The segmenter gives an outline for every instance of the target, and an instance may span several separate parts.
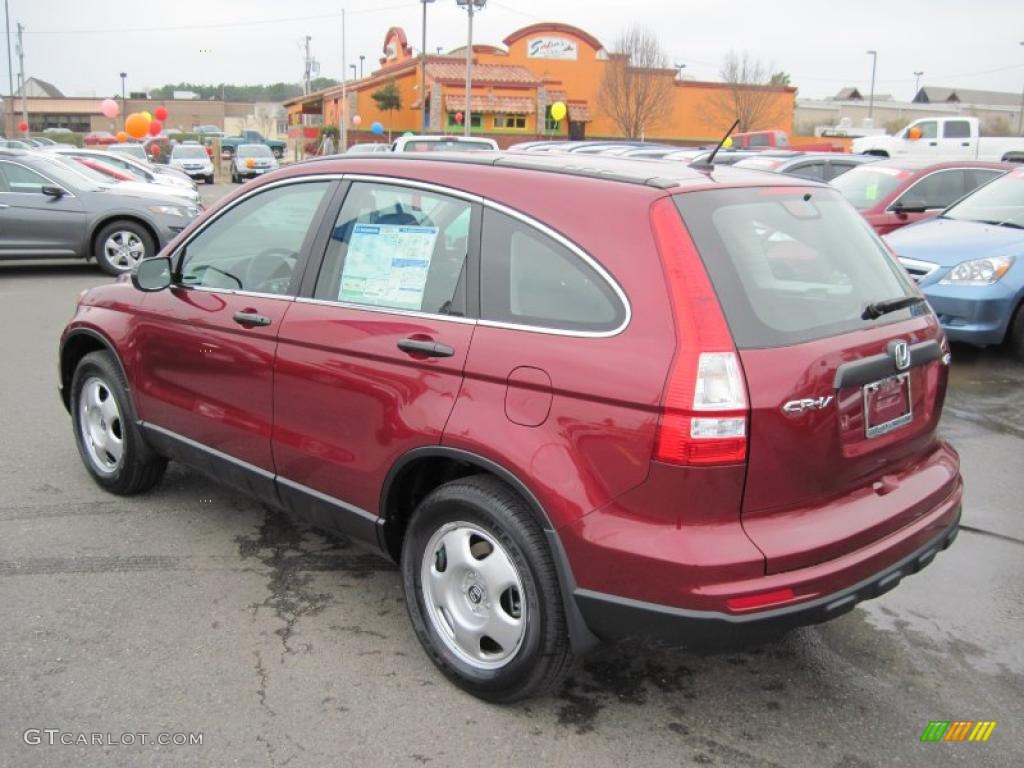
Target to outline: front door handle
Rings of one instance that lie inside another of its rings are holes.
[[[8,209],[10,206],[7,204],[0,204],[0,209]]]
[[[253,311],[240,311],[233,314],[233,320],[237,323],[244,326],[269,326],[272,322],[270,318],[259,314]]]
[[[431,357],[449,357],[453,356],[455,351],[452,347],[430,340],[424,339],[404,338],[397,342],[398,348],[405,352],[415,355],[421,355]]]
[[[962,142],[961,146],[965,147],[969,147],[971,143],[967,142]]]
[[[929,142],[929,146],[935,147],[936,145],[937,147],[937,142],[933,141],[931,142]]]

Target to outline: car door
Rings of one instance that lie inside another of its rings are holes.
[[[418,187],[414,183],[354,181],[336,217],[321,233],[323,259],[318,275],[288,313],[281,327],[275,372],[273,449],[281,498],[295,512],[321,526],[373,541],[380,489],[395,460],[411,449],[438,444],[462,382],[463,368],[475,325],[467,308],[467,284],[471,284],[479,216],[476,202],[457,193]]]
[[[942,137],[939,141],[939,147],[942,154],[962,158],[976,158],[977,139],[971,137],[971,124],[968,120],[946,119],[942,127]]]
[[[915,127],[920,130],[920,136],[916,139],[912,139],[906,143],[906,153],[900,153],[912,156],[930,157],[939,154],[938,143],[938,124],[936,120],[925,120],[917,123]]]
[[[0,255],[11,257],[58,257],[81,256],[87,227],[85,208],[81,200],[63,186],[26,166],[11,160],[2,160],[0,164]],[[66,194],[56,196],[42,194],[42,188],[47,186],[62,188]]]
[[[147,295],[143,304],[137,334],[135,398],[139,414],[156,442],[174,455],[184,453],[201,466],[208,461],[229,482],[258,493],[273,492],[272,476],[274,468],[270,444],[272,417],[273,361],[281,324],[293,301],[309,251],[309,244],[337,183],[324,179],[296,180],[264,187],[234,202],[196,231],[174,253],[174,282],[169,289]]]

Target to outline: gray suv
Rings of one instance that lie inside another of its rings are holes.
[[[197,216],[200,210],[180,198],[158,193],[148,194],[120,191],[115,187],[106,188],[44,153],[0,149],[0,259],[49,258],[94,258],[103,270],[114,275],[129,272],[141,259],[153,255]]]

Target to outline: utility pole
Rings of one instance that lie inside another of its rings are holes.
[[[365,55],[359,54],[359,78],[362,79],[363,75],[363,70]]]
[[[476,8],[483,9],[486,0],[457,0],[457,5],[465,5],[468,13],[468,34],[466,52],[465,108],[464,113],[464,135],[469,136],[471,132],[472,112],[471,106],[473,39],[473,19]]]
[[[425,78],[427,63],[427,50],[426,46],[427,34],[427,4],[435,0],[421,0],[423,6],[422,17],[422,39],[421,52],[422,56],[421,69],[420,99],[421,103],[421,130],[425,131],[429,123],[429,117],[427,111],[427,104],[425,88]]]
[[[19,71],[22,111],[22,121],[28,124],[28,115],[27,108],[24,63],[23,35],[24,27],[19,21],[17,27],[17,52],[19,59]],[[28,130],[25,131],[27,136]]]
[[[126,84],[127,72],[120,72],[120,77],[122,81],[122,95],[121,114],[122,130],[124,129],[127,115],[126,94]]]
[[[304,95],[308,95],[310,92],[310,80],[312,63],[310,55],[310,44],[311,38],[308,34],[305,38],[304,78],[303,82],[304,86]]]
[[[339,129],[339,153],[344,154],[348,150],[347,133],[347,120],[346,116],[347,106],[347,84],[346,77],[347,73],[345,9],[341,9],[341,21],[342,43],[341,53],[342,57],[342,92],[341,99],[338,110]]]
[[[869,102],[868,119],[871,120],[873,116],[873,108],[875,85],[877,58],[877,51],[873,50],[866,51],[873,58],[872,69],[871,84],[869,96]]]
[[[5,0],[5,13],[7,44],[7,52],[9,79],[9,96],[14,97],[13,74],[13,69],[11,49],[10,36],[9,9],[8,4],[9,0]]]
[[[1019,115],[1018,120],[1018,134],[1024,136],[1024,88],[1022,88],[1021,102]],[[1024,41],[1021,41],[1019,45],[1024,46]]]

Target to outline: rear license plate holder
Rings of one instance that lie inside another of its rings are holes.
[[[909,424],[913,418],[910,375],[908,371],[863,385],[863,394],[865,435],[868,439],[882,436]]]

